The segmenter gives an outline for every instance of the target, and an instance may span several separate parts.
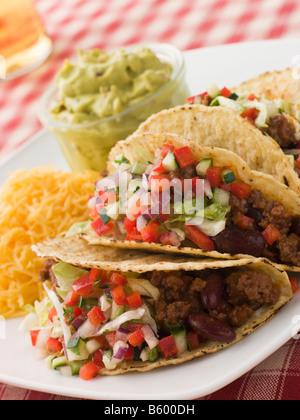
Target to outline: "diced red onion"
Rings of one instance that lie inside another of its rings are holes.
[[[114,346],[113,349],[113,358],[119,360],[123,360],[125,354],[129,347],[130,346],[122,341],[117,341]]]
[[[65,356],[68,362],[69,362],[68,351],[66,345],[66,344],[63,340],[62,344],[64,351]]]
[[[135,215],[134,217],[128,209],[127,209],[126,213],[126,217],[131,221],[135,221],[136,220]]]
[[[144,335],[145,340],[147,343],[150,349],[152,349],[156,347],[158,345],[159,341],[156,336],[154,332],[150,326],[148,325],[146,325],[141,328],[141,329]]]
[[[148,220],[142,215],[137,218],[137,230],[140,232],[147,226],[148,222]]]
[[[180,237],[179,236],[176,232],[172,231],[171,230],[169,238],[171,243],[172,243],[172,245],[176,247],[180,247],[181,243]]]
[[[147,174],[143,174],[142,180],[142,184],[143,188],[147,191],[149,188],[149,175]]]
[[[51,329],[49,328],[44,328],[42,329],[41,329],[38,335],[36,343],[36,348],[41,349],[46,349],[47,347],[47,342],[49,339],[51,335]]]
[[[110,309],[112,305],[110,301],[109,301],[107,296],[105,295],[104,295],[99,298],[99,304],[101,308],[102,311],[105,312]]]
[[[213,198],[213,194],[212,189],[208,180],[206,179],[205,178],[204,185],[204,190],[205,194],[209,199]]]
[[[82,325],[79,329],[76,334],[77,336],[82,338],[83,339],[90,337],[91,335],[95,330],[95,326],[91,324],[89,320],[87,319]]]
[[[118,341],[123,341],[125,343],[127,342],[127,338],[130,333],[130,331],[122,328],[119,328],[116,334],[115,340]]]
[[[81,316],[78,317],[73,321],[71,325],[72,325],[72,326],[76,331],[83,325],[85,321],[85,317]]]

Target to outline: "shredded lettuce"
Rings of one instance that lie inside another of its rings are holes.
[[[91,223],[88,220],[87,222],[83,222],[74,224],[69,230],[66,235],[66,237],[70,237],[78,234],[85,233],[89,232]]]
[[[204,209],[203,216],[205,219],[216,220],[226,220],[226,216],[230,210],[231,208],[230,206],[224,207],[220,204],[218,203],[214,203]],[[200,210],[200,214],[198,212],[198,216],[202,213]]]
[[[197,217],[200,218],[212,220],[217,220],[224,221],[226,220],[226,216],[230,210],[231,208],[230,206],[224,207],[220,204],[218,203],[214,203],[198,211],[194,214],[192,215],[184,214],[171,220],[168,220],[168,223],[185,222],[192,219]]]
[[[128,281],[128,285],[132,290],[134,292],[138,292],[143,296],[150,297],[154,299],[154,300],[158,300],[158,299],[160,295],[159,289],[152,285],[148,280],[132,278],[128,278],[127,281]]]
[[[47,298],[44,299],[44,300],[40,302],[36,301],[34,305],[35,312],[38,318],[40,327],[44,327],[46,324],[48,320],[48,316],[50,311],[53,306],[52,302]]]
[[[98,331],[97,336],[101,336],[104,332],[117,331],[121,325],[128,321],[131,321],[135,319],[141,319],[145,313],[145,309],[141,307],[135,310],[132,310],[124,313],[114,320],[109,322],[103,326],[99,332]]]
[[[56,292],[64,299],[71,289],[74,282],[84,275],[88,273],[88,271],[79,268],[63,262],[60,262],[53,267],[52,270],[57,280],[59,287]]]

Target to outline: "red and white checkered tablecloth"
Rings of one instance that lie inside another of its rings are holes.
[[[37,8],[54,43],[54,51],[50,58],[38,69],[22,78],[7,82],[0,81],[0,160],[23,143],[41,128],[37,118],[38,99],[51,83],[55,74],[60,68],[64,59],[74,55],[77,48],[87,49],[97,47],[105,49],[141,42],[168,42],[183,50],[228,43],[279,38],[296,38],[300,36],[300,1],[296,0],[62,0],[35,0]],[[249,400],[300,400],[300,341],[292,340],[260,365],[230,385],[204,399]],[[0,400],[62,399],[62,397],[25,390],[0,384]]]

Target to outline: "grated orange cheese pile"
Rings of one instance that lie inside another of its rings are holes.
[[[88,220],[88,214],[87,201],[89,196],[94,190],[94,183],[100,176],[94,172],[72,173],[55,170],[50,167],[42,167],[29,170],[19,170],[12,174],[0,190],[0,316],[10,318],[24,315],[24,305],[34,303],[34,301],[43,297],[43,289],[38,273],[44,262],[32,252],[31,246],[49,237],[55,236],[66,231],[75,223]]]

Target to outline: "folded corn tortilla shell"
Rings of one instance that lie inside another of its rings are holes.
[[[154,155],[156,149],[171,142],[177,148],[185,146],[189,146],[197,161],[201,161],[204,158],[213,158],[215,165],[223,167],[228,166],[234,168],[237,176],[240,180],[250,185],[254,188],[262,192],[264,196],[267,200],[273,200],[282,204],[288,213],[294,216],[300,216],[300,197],[291,189],[281,183],[273,177],[269,175],[251,170],[247,164],[237,155],[230,151],[223,149],[202,146],[191,140],[184,137],[172,134],[156,134],[145,133],[135,135],[124,141],[119,142],[112,150],[109,156],[108,165],[108,170],[110,174],[114,173],[116,169],[113,163],[117,156],[123,155],[133,163],[139,160],[145,162],[145,153]],[[245,258],[245,255],[240,254],[236,255],[226,254],[222,254],[216,251],[205,251],[198,248],[184,247],[177,248],[173,246],[143,242],[123,241],[100,237],[95,233],[90,234],[82,234],[82,237],[91,244],[99,244],[103,246],[111,246],[119,248],[143,250],[147,251],[158,252],[184,254],[194,256],[211,258],[234,259]],[[293,267],[286,265],[280,264],[279,268],[292,271],[300,272],[300,267]],[[251,255],[246,257],[253,258]]]
[[[299,194],[300,192],[300,179],[291,164],[288,158],[277,143],[270,136],[262,134],[262,132],[240,116],[232,109],[221,107],[208,107],[201,105],[186,105],[163,111],[152,116],[139,127],[135,134],[146,133],[172,133],[184,136],[190,139],[197,145],[222,148],[230,150],[240,156],[248,165],[253,170],[271,175],[284,184],[288,186]],[[292,117],[286,115],[289,121],[294,127],[296,132],[300,134],[300,124]]]
[[[285,272],[278,269],[272,264],[266,260],[262,259],[218,260],[207,260],[192,258],[188,260],[183,257],[161,254],[136,253],[136,251],[102,247],[98,245],[89,245],[79,237],[59,238],[49,239],[32,247],[33,251],[40,257],[53,259],[58,262],[60,261],[84,268],[96,268],[106,270],[116,270],[133,273],[144,273],[154,271],[162,271],[167,272],[180,270],[191,271],[198,271],[206,269],[221,269],[237,267],[263,272],[271,277],[275,285],[281,292],[278,302],[274,305],[266,305],[256,311],[249,321],[241,327],[235,330],[237,335],[236,340],[228,344],[210,341],[202,344],[201,348],[187,352],[175,359],[167,360],[162,358],[153,363],[147,362],[124,362],[113,371],[102,369],[101,374],[111,376],[137,371],[145,372],[160,367],[180,364],[220,350],[238,342],[264,324],[278,312],[292,297],[292,291],[288,276]]]
[[[300,104],[300,73],[299,68],[295,67],[296,68],[290,68],[280,71],[269,72],[258,76],[247,81],[234,88],[235,91],[239,93],[253,93],[257,95],[264,95],[272,99],[281,98],[293,105],[294,116],[296,117],[299,109],[298,105]]]

